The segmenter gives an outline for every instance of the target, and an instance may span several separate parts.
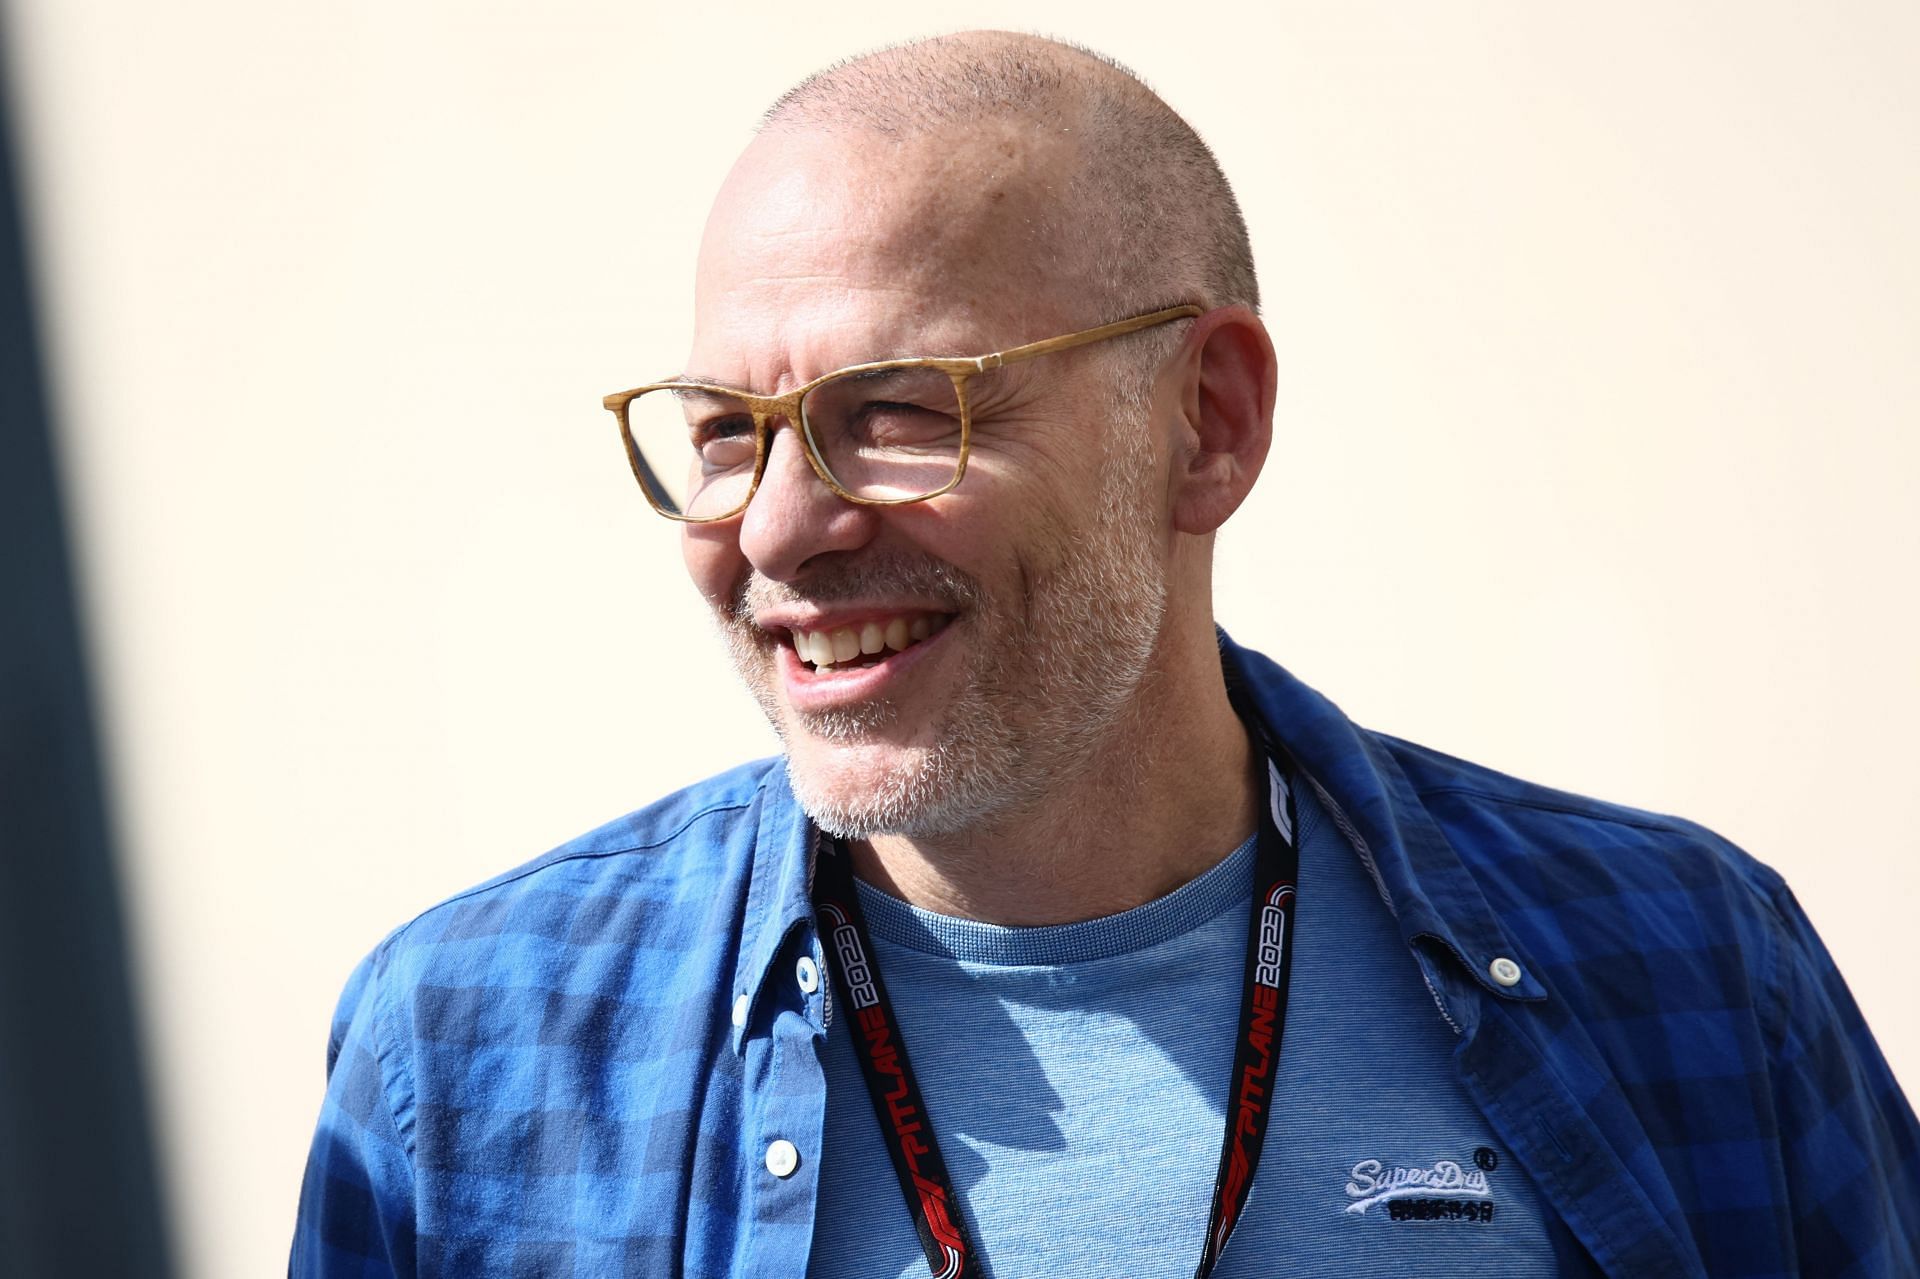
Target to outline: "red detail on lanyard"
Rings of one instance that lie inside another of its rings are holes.
[[[947,1252],[950,1271],[958,1275],[966,1250],[966,1242],[950,1217],[946,1189],[921,1174],[920,1159],[930,1148],[918,1135],[924,1127],[918,1107],[912,1102],[909,1081],[901,1066],[898,1043],[884,1005],[878,1004],[859,1010],[857,1016],[867,1054],[875,1072],[890,1077],[893,1085],[882,1095],[890,1115],[893,1139],[913,1178],[926,1223],[934,1237]]]
[[[1257,1150],[1263,1138],[1272,1061],[1272,1043],[1278,999],[1274,987],[1255,985],[1252,991],[1252,1013],[1247,1025],[1246,1044],[1252,1058],[1242,1069],[1238,1087],[1237,1110],[1230,1159],[1219,1189],[1219,1228],[1216,1234],[1222,1243],[1231,1232],[1253,1168],[1248,1152],[1249,1143]]]
[[[965,1254],[965,1242],[951,1218],[945,1188],[916,1175],[915,1184],[920,1193],[920,1202],[934,1237],[953,1254]]]

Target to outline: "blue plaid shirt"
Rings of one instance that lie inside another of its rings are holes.
[[[776,760],[744,767],[677,794],[428,911],[387,938],[349,979],[328,1046],[328,1090],[305,1176],[290,1270],[294,1276],[802,1275],[814,1229],[824,1112],[824,986],[810,977],[819,953],[808,893],[811,834]],[[1222,637],[1223,655],[1377,884],[1457,1043],[1455,1058],[1467,1090],[1602,1274],[1613,1276],[1920,1276],[1920,1129],[1826,952],[1779,876],[1696,825],[1543,789],[1362,729],[1274,664]]]

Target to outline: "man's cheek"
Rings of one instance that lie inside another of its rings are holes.
[[[749,565],[739,550],[736,537],[730,528],[708,525],[686,525],[682,539],[683,560],[693,583],[716,612],[727,616],[741,596]]]

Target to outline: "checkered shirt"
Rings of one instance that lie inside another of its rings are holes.
[[[800,1276],[814,1229],[824,1112],[825,987],[795,979],[799,959],[820,954],[807,890],[813,837],[776,760],[740,768],[661,801],[429,910],[388,937],[348,980],[327,1049],[328,1086],[303,1185],[289,1274],[294,1276]],[[1464,1086],[1602,1275],[1857,1278],[1920,1275],[1920,1129],[1825,950],[1779,876],[1693,824],[1547,790],[1361,728],[1277,666],[1222,637],[1223,658],[1374,879],[1456,1042]]]

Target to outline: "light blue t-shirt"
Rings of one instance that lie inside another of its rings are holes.
[[[1254,851],[1252,841],[1170,895],[1116,916],[1049,928],[1007,928],[924,912],[861,884],[861,901],[884,978],[974,1245],[995,1279],[1073,1276],[1191,1277],[1200,1250],[1220,1148],[1243,970]],[[1301,869],[1291,987],[1273,1118],[1247,1208],[1214,1273],[1220,1279],[1299,1275],[1525,1279],[1556,1274],[1555,1247],[1536,1192],[1460,1085],[1449,1058],[1455,1042],[1365,871],[1306,787],[1296,787]],[[919,1278],[929,1272],[878,1129],[844,1016],[827,1033],[828,1106],[819,1207],[809,1273],[815,1279]]]

